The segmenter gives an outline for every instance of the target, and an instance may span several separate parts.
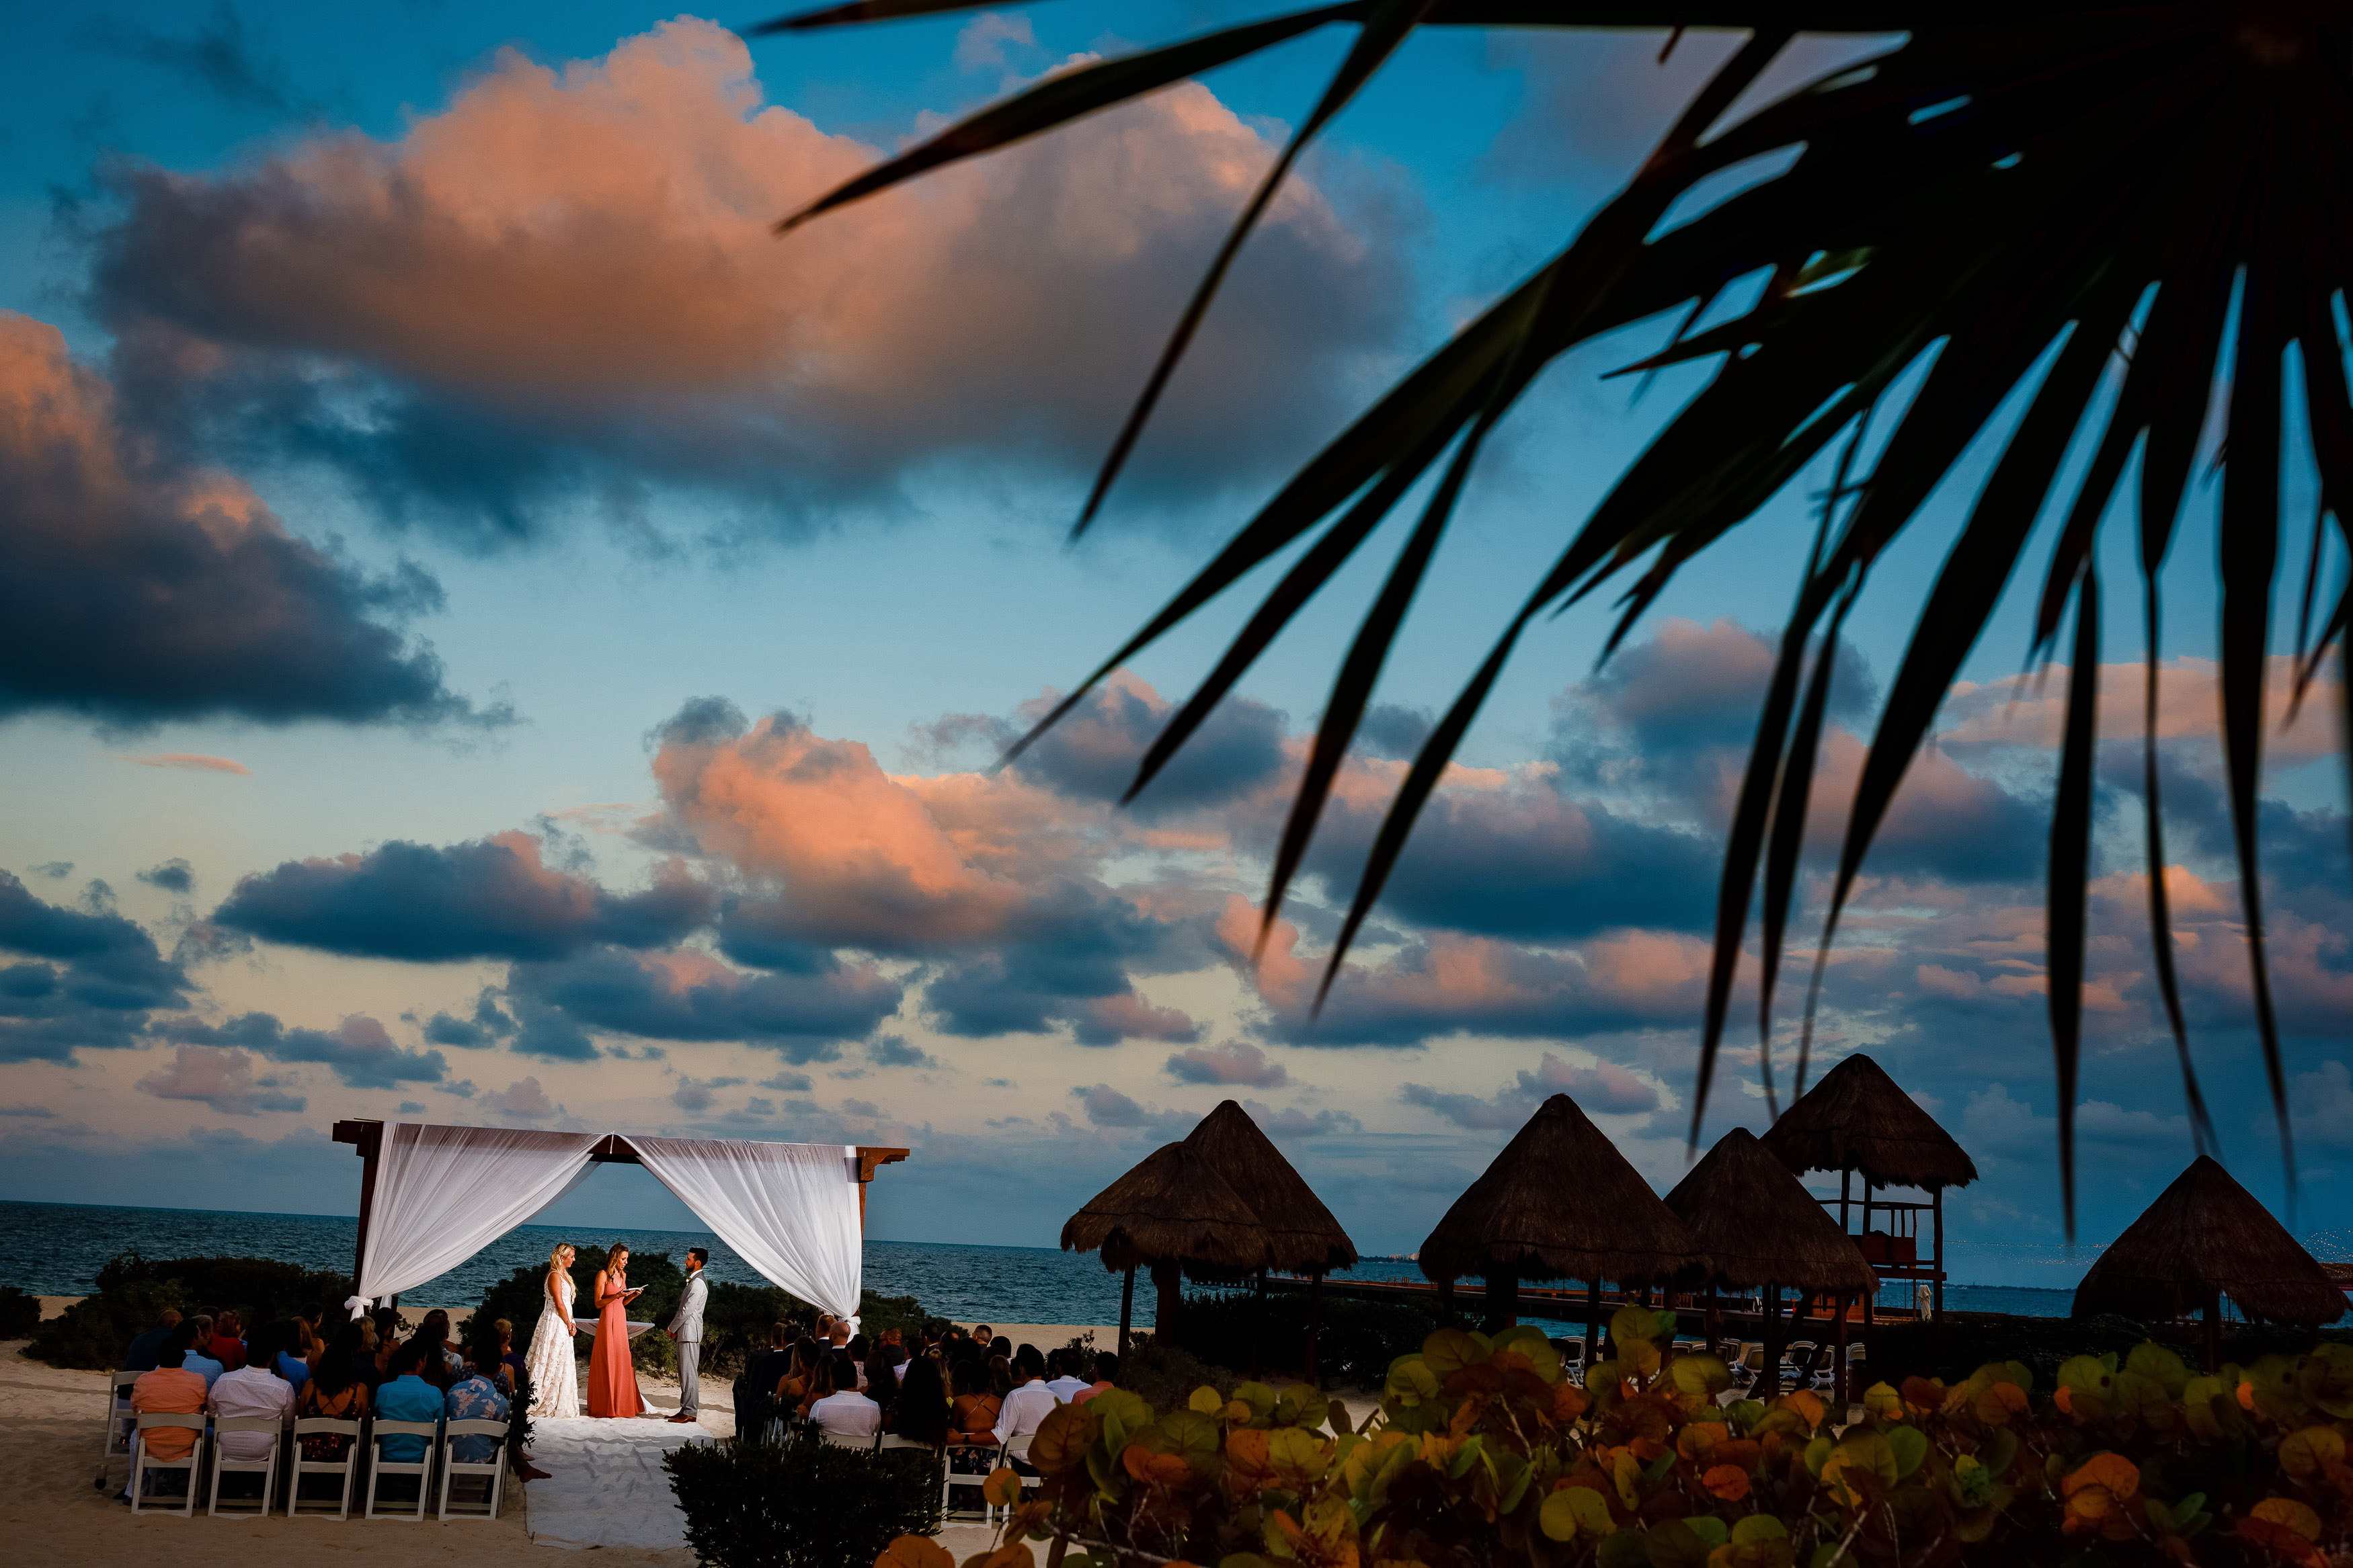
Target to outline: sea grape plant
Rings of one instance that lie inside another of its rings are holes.
[[[1840,1420],[1820,1396],[1801,1389],[1768,1401],[1733,1397],[1731,1372],[1714,1355],[1669,1353],[1674,1315],[1626,1307],[1610,1322],[1616,1353],[1577,1384],[1540,1331],[1440,1331],[1389,1369],[1380,1406],[1360,1426],[1304,1385],[1241,1384],[1229,1399],[1204,1387],[1185,1408],[1160,1412],[1123,1390],[1055,1410],[1029,1454],[1041,1479],[1027,1491],[1010,1468],[990,1478],[988,1497],[1009,1510],[993,1545],[961,1568],[1037,1568],[1033,1542],[1045,1543],[1047,1568],[1366,1568],[1378,1563],[1450,1568],[1828,1568],[1845,1563],[2289,1563],[2316,1568],[2353,1561],[2353,1349],[2337,1343],[2200,1376],[2162,1345],[2067,1362],[2047,1393],[2020,1363],[1991,1363],[1957,1384],[1919,1378],[1873,1384]],[[876,1568],[958,1568],[935,1542],[910,1536],[893,1542]]]

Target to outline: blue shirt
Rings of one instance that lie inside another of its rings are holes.
[[[164,1343],[173,1331],[166,1328],[156,1328],[136,1336],[126,1348],[122,1366],[122,1370],[143,1372],[156,1370],[159,1364],[159,1353]]]
[[[510,1404],[491,1381],[478,1373],[453,1385],[446,1399],[446,1415],[449,1420],[507,1420]],[[452,1440],[453,1456],[460,1463],[480,1464],[490,1462],[501,1446],[501,1440],[488,1436],[460,1436]]]
[[[208,1391],[216,1381],[225,1373],[226,1369],[220,1361],[201,1355],[191,1349],[185,1356],[182,1369],[203,1375]]]
[[[444,1402],[440,1391],[412,1373],[385,1382],[376,1393],[375,1413],[379,1419],[429,1424],[437,1422],[443,1415]],[[417,1436],[398,1434],[384,1437],[379,1445],[382,1458],[390,1463],[418,1464],[425,1457],[427,1439]]]
[[[276,1368],[279,1373],[299,1394],[310,1374],[306,1361],[280,1352],[276,1358]]]

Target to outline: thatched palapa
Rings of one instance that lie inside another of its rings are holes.
[[[1453,1205],[1420,1248],[1419,1264],[1425,1276],[1439,1282],[1497,1270],[1531,1279],[1571,1277],[1586,1280],[1651,1281],[1706,1270],[1708,1259],[1699,1242],[1605,1136],[1565,1093],[1548,1099],[1480,1177]]]
[[[1979,1173],[1966,1152],[1870,1058],[1855,1053],[1835,1065],[1758,1141],[1789,1170],[1800,1175],[1811,1171],[1856,1171],[1873,1185],[1915,1187],[1933,1193],[1974,1183]]]
[[[2347,1311],[2346,1295],[2319,1262],[2215,1160],[2201,1155],[2103,1253],[2087,1272],[2073,1299],[2076,1317],[2112,1311],[2144,1320],[2186,1317],[2208,1306],[2218,1293],[2228,1297],[2252,1319],[2310,1326],[2334,1321]]]
[[[1855,1244],[1790,1172],[1746,1129],[1736,1128],[1726,1132],[1663,1200],[1710,1258],[1715,1281],[1739,1289],[1772,1284],[1829,1293],[1869,1292],[1876,1289],[1876,1274]]]
[[[1100,1251],[1107,1270],[1163,1262],[1199,1262],[1223,1270],[1248,1271],[1268,1267],[1271,1251],[1268,1235],[1253,1210],[1240,1197],[1206,1156],[1182,1142],[1164,1146],[1100,1193],[1066,1223],[1060,1240],[1064,1250]]]
[[[1220,1103],[1183,1142],[1202,1156],[1253,1212],[1269,1237],[1272,1268],[1303,1274],[1355,1268],[1359,1254],[1336,1218],[1240,1105],[1229,1099]]]

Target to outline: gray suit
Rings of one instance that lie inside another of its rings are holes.
[[[699,1356],[702,1314],[707,1293],[704,1271],[697,1270],[689,1277],[676,1311],[667,1327],[676,1336],[681,1384],[680,1413],[690,1415],[699,1414]]]

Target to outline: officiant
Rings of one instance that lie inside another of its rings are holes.
[[[707,1262],[707,1249],[699,1247],[689,1249],[686,1256],[687,1279],[678,1307],[665,1331],[677,1345],[680,1384],[680,1409],[669,1419],[674,1423],[694,1423],[699,1415],[699,1352],[707,1284],[702,1272]]]

